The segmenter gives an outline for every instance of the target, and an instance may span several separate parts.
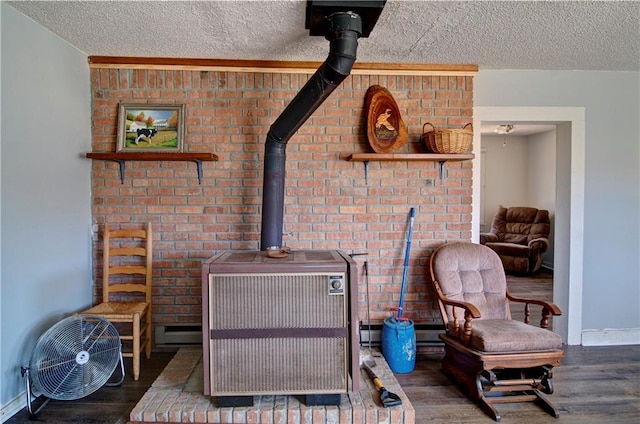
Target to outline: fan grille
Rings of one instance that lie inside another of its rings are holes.
[[[31,358],[30,373],[33,384],[47,397],[58,400],[73,400],[87,396],[102,387],[114,372],[120,357],[121,345],[118,332],[110,322],[100,317],[91,315],[75,315],[58,322],[39,338]]]

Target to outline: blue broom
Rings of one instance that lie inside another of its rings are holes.
[[[396,320],[400,321],[405,319],[402,318],[403,310],[404,295],[406,284],[408,270],[408,266],[410,253],[412,236],[413,226],[415,214],[415,209],[412,207],[410,210],[410,221],[409,228],[408,237],[405,254],[403,275],[398,309],[397,316]]]

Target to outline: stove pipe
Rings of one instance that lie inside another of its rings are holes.
[[[271,247],[282,247],[286,145],[288,141],[310,116],[349,74],[356,59],[358,39],[362,34],[362,21],[360,15],[348,11],[334,13],[327,17],[329,21],[325,38],[330,41],[330,51],[326,60],[319,68],[271,126],[266,139],[264,163],[261,241],[261,251]]]

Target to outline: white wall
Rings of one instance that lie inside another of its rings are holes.
[[[506,140],[506,146],[502,146],[506,139],[502,136],[482,136],[482,147],[484,158],[483,186],[484,222],[486,231],[490,231],[492,219],[500,206],[508,207],[528,205],[527,192],[527,137],[515,136],[509,136]]]
[[[549,248],[543,255],[543,264],[549,268],[553,268],[554,262],[554,252],[556,189],[556,129],[527,137],[527,156],[528,160],[527,177],[527,201],[529,205],[533,205],[540,209],[545,209],[549,211],[551,226],[551,231],[549,237]]]
[[[585,107],[585,158],[584,239],[582,301],[583,316],[581,326],[583,333],[595,333],[604,337],[613,332],[619,340],[640,344],[640,265],[640,142],[638,118],[640,114],[640,72],[535,71],[480,71],[474,81],[474,104],[478,107]]]
[[[0,403],[4,420],[19,407],[24,407],[24,381],[20,374],[20,365],[27,365],[38,336],[60,319],[91,304],[90,185],[90,161],[80,156],[90,148],[90,81],[86,56],[3,2],[0,6],[1,44],[2,125],[1,130],[1,261],[0,284],[1,297],[0,326]]]

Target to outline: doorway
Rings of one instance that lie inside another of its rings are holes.
[[[483,122],[496,122],[537,124],[542,125],[555,125],[557,138],[556,149],[556,212],[554,246],[554,278],[553,299],[563,312],[562,316],[554,318],[554,328],[563,338],[566,343],[572,345],[581,344],[583,235],[584,217],[584,149],[585,145],[584,108],[528,107],[475,107],[474,112],[474,128],[479,130],[474,132],[473,195],[472,240],[478,243],[480,230],[481,181],[482,163],[480,128]]]
[[[484,122],[480,128],[481,138],[481,157],[480,227],[481,233],[490,231],[492,219],[500,206],[509,207],[526,206],[549,211],[551,230],[548,236],[549,244],[542,256],[544,267],[550,269],[554,267],[554,249],[556,197],[556,157],[557,145],[556,126],[548,124],[534,124],[519,122],[509,123],[510,127],[508,133],[504,131],[505,127],[501,122]]]

